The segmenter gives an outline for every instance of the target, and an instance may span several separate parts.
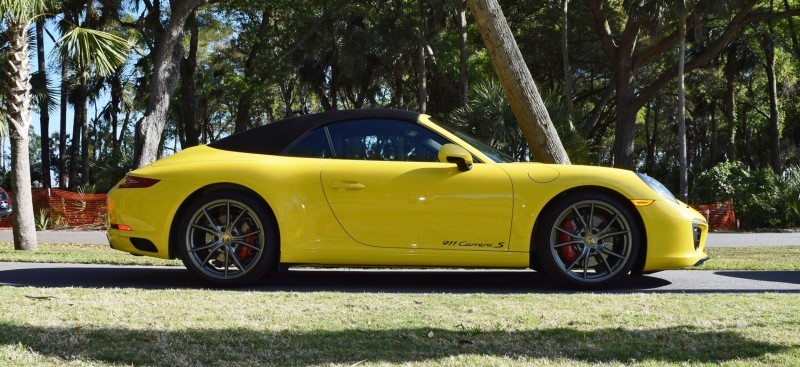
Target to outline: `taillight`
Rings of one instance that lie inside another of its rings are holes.
[[[117,187],[122,188],[144,188],[152,186],[159,182],[161,180],[140,177],[134,176],[126,176],[125,181]]]

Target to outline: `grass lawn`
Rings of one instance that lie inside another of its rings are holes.
[[[0,366],[385,366],[719,366],[800,366],[800,294],[490,294],[343,292],[293,292],[262,290],[145,289],[131,288],[46,288],[0,286]],[[37,261],[91,263],[179,265],[179,262],[135,257],[97,245],[42,245],[37,253],[16,253],[9,244],[0,244],[0,261]],[[729,269],[799,270],[800,252],[794,248],[714,248],[706,268]]]
[[[182,366],[343,365],[474,366],[535,365],[558,366],[675,365],[798,366],[800,359],[800,296],[783,294],[633,294],[629,295],[555,294],[506,295],[494,294],[405,294],[310,292],[306,293],[203,290],[170,290],[43,288],[3,287],[0,303],[0,365],[19,366],[61,365],[72,366]]]
[[[40,244],[36,252],[15,251],[12,243],[0,243],[0,262],[29,262],[52,263],[99,264],[126,265],[159,265],[163,266],[176,265],[182,265],[181,260],[166,260],[142,256],[136,256],[123,252],[111,249],[108,245],[78,244],[63,243],[59,244]]]

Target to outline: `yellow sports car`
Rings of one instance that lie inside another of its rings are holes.
[[[707,259],[704,249],[708,226],[703,216],[679,201],[662,185],[648,176],[613,168],[516,162],[480,141],[434,121],[429,115],[397,110],[350,110],[309,115],[283,120],[224,138],[208,145],[190,148],[129,173],[108,196],[110,247],[137,255],[182,259],[189,271],[218,286],[249,284],[278,269],[296,265],[341,266],[529,268],[543,271],[564,286],[589,288],[607,284],[623,276],[697,265]]]

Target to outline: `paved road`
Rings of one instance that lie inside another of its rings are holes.
[[[340,269],[293,269],[275,275],[256,286],[243,289],[258,291],[288,291],[303,292],[320,291],[402,293],[500,293],[504,294],[545,293],[571,293],[558,287],[542,274],[527,270],[366,270]],[[184,267],[160,267],[14,263],[0,263],[0,285],[43,287],[69,287],[92,288],[102,287],[152,289],[168,289],[207,288],[205,284],[192,277]],[[800,271],[706,271],[685,270],[681,271],[665,271],[641,277],[628,277],[620,284],[604,291],[610,293],[746,293],[753,292],[800,293]]]
[[[790,233],[710,233],[707,244],[708,247],[758,247],[783,246],[800,246],[800,232],[792,232]]]
[[[39,243],[68,243],[91,244],[100,244],[107,245],[108,242],[104,231],[37,231],[37,238]],[[0,230],[0,242],[13,242],[12,231],[7,229],[5,230]]]
[[[800,246],[800,232],[793,233],[710,233],[707,246],[712,247],[737,247],[760,246]],[[70,243],[93,244],[100,244],[104,245],[108,244],[104,231],[44,231],[42,232],[37,232],[38,239],[40,243]],[[0,242],[12,242],[12,232],[9,230],[0,230]]]

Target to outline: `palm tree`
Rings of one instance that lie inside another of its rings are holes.
[[[28,29],[33,20],[44,13],[48,5],[47,0],[0,0],[0,14],[8,29],[9,45],[4,70],[8,84],[3,92],[5,104],[2,109],[7,118],[11,142],[12,172],[11,196],[15,207],[12,215],[13,237],[15,250],[35,250],[37,246],[32,201],[29,156],[29,111],[31,102],[30,81],[30,66],[28,46]]]
[[[12,164],[12,199],[15,206],[12,219],[14,245],[16,250],[35,250],[37,246],[32,200],[28,133],[30,125],[29,112],[31,103],[30,70],[30,61],[28,52],[28,28],[37,17],[44,15],[52,3],[48,0],[0,0],[0,19],[6,24],[9,43],[5,65],[5,75],[8,86],[3,92],[3,111],[8,121],[11,140]],[[93,65],[98,73],[107,75],[126,60],[129,43],[117,37],[97,31],[76,28],[62,38],[64,47],[84,65]]]

